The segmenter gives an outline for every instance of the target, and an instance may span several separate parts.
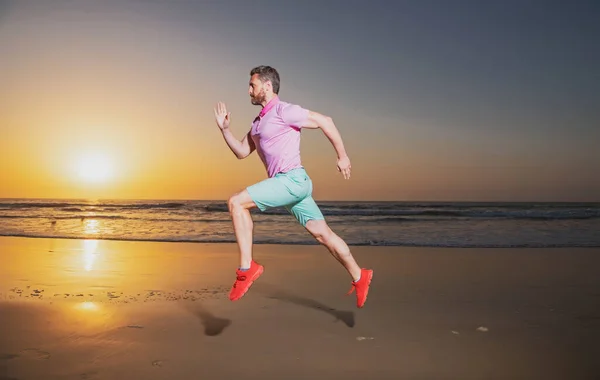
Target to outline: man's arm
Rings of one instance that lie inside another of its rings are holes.
[[[241,141],[235,137],[229,128],[231,117],[231,113],[227,111],[226,105],[222,102],[218,102],[214,110],[215,120],[228,146],[238,159],[242,159],[250,155],[255,148],[249,131]]]
[[[309,111],[308,116],[308,120],[302,126],[303,128],[314,129],[320,128],[333,145],[339,159],[347,157],[347,153],[346,153],[342,138],[332,118],[313,111]]]
[[[317,112],[309,111],[308,114],[308,120],[302,124],[302,128],[315,129],[320,128],[333,146],[337,154],[338,159],[337,164],[338,170],[343,174],[345,179],[349,179],[351,167],[350,160],[345,149],[341,135],[331,117],[323,115]]]
[[[222,134],[225,141],[230,149],[235,155],[239,159],[243,159],[247,157],[255,150],[255,146],[253,141],[250,135],[250,130],[241,141],[236,138],[230,130],[229,127],[222,129]]]

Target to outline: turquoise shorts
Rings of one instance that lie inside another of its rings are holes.
[[[283,207],[289,211],[300,223],[304,228],[309,220],[324,220],[324,217],[318,206],[312,197],[312,182],[304,168],[297,168],[284,173],[279,173],[272,177],[264,180],[248,187],[246,189],[254,202],[261,211],[265,211],[271,208]]]

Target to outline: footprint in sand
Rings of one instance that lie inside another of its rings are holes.
[[[24,357],[28,357],[37,360],[46,360],[50,358],[50,353],[45,351],[40,350],[35,348],[28,348],[21,351]]]
[[[10,360],[16,358],[17,358],[21,355],[16,354],[4,353],[0,353],[0,360]]]
[[[92,379],[97,378],[98,372],[99,371],[92,371],[88,372],[80,374],[80,379]]]

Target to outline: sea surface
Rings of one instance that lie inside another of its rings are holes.
[[[482,203],[430,202],[340,202],[320,201],[319,204],[329,224],[349,245],[459,247],[600,247],[600,203]],[[159,200],[97,200],[0,199],[0,236],[72,238],[188,242],[235,242],[232,225],[225,201]],[[254,228],[254,241],[258,244],[317,244],[313,237],[284,209],[276,209],[263,213],[253,209]]]

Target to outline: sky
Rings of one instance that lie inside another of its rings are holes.
[[[213,106],[223,100],[232,114],[232,132],[241,139],[260,110],[249,103],[248,86],[250,68],[262,64],[274,66],[281,74],[281,99],[332,117],[343,138],[352,163],[352,179],[346,180],[337,172],[335,151],[321,130],[302,131],[302,161],[312,179],[316,200],[447,201],[600,201],[600,91],[600,5],[594,1],[400,1],[308,0],[301,2],[271,1],[201,1],[65,0],[0,1],[0,198],[225,199],[267,175],[256,153],[241,161],[233,157],[214,122]]]

